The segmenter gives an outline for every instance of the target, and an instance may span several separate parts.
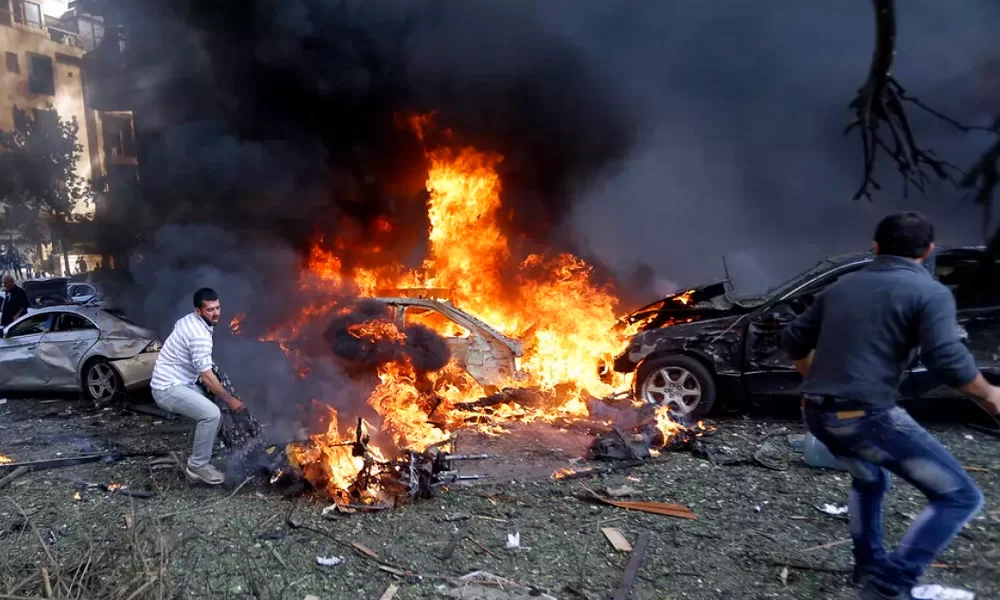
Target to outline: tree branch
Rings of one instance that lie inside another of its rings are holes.
[[[849,107],[855,114],[855,119],[845,130],[845,135],[858,128],[861,137],[863,153],[863,182],[854,196],[855,200],[863,196],[871,200],[872,190],[882,189],[873,176],[879,150],[884,151],[895,162],[904,182],[904,197],[911,185],[923,191],[932,175],[939,180],[957,183],[957,177],[963,175],[960,168],[936,157],[931,150],[922,148],[917,142],[906,111],[906,105],[914,106],[964,132],[989,128],[967,126],[931,108],[915,97],[909,95],[891,74],[895,56],[896,38],[896,21],[895,0],[872,0],[875,16],[876,38],[868,77]]]

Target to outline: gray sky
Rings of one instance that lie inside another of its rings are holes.
[[[569,17],[558,2],[550,3],[553,25],[578,40],[595,61],[617,78],[619,89],[644,116],[640,145],[626,163],[596,185],[581,189],[571,226],[597,255],[621,271],[628,271],[638,258],[650,264],[661,277],[686,285],[722,277],[722,253],[749,251],[773,280],[782,279],[827,254],[867,248],[876,222],[888,212],[905,209],[923,210],[938,224],[940,242],[979,242],[981,211],[945,185],[903,200],[900,177],[886,160],[878,178],[883,188],[872,202],[850,200],[861,181],[860,141],[857,136],[841,136],[851,116],[847,108],[867,72],[873,40],[872,12],[868,0],[769,1],[711,0],[655,4],[625,1],[613,4],[585,2]],[[910,92],[965,121],[983,123],[989,119],[980,101],[971,101],[977,67],[999,54],[1000,8],[992,1],[947,3],[915,0],[900,3],[897,78]],[[968,165],[987,141],[981,136],[963,136],[922,117],[916,120],[921,141],[958,165]]]

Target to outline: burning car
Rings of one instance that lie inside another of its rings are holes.
[[[737,297],[727,281],[690,289],[639,309],[624,318],[621,326],[634,333],[626,349],[613,360],[612,368],[618,372],[634,372],[633,389],[636,397],[651,403],[669,405],[676,414],[692,419],[702,418],[714,408],[720,398],[734,403],[755,396],[780,396],[797,394],[802,379],[779,343],[783,326],[807,310],[818,294],[841,277],[862,268],[875,257],[869,252],[825,258],[812,268],[758,297]],[[1000,289],[995,283],[1000,272],[1000,263],[983,261],[983,247],[941,247],[925,266],[955,294],[958,310],[958,327],[983,373],[990,378],[1000,375]],[[910,368],[900,390],[910,399],[953,394],[932,377],[918,360]]]
[[[81,391],[94,402],[108,402],[122,392],[139,388],[148,384],[160,347],[156,334],[131,323],[122,317],[95,307],[66,305],[41,308],[22,317],[5,328],[0,343],[0,391]]]
[[[489,325],[446,301],[420,296],[378,297],[372,299],[386,305],[391,309],[394,321],[398,327],[422,325],[444,336],[452,358],[459,367],[470,374],[485,389],[496,388],[520,373],[520,360],[523,352],[521,343],[504,335]]]

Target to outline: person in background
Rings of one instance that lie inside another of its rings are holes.
[[[220,409],[198,389],[199,381],[214,395],[223,401],[235,412],[243,410],[243,404],[227,392],[213,372],[213,332],[221,317],[221,306],[218,294],[213,289],[203,288],[196,291],[193,297],[194,311],[178,320],[160,350],[154,368],[150,385],[155,403],[165,410],[186,416],[197,421],[192,449],[185,471],[189,481],[217,485],[225,481],[224,475],[210,463],[213,449],[221,419]]]
[[[818,296],[816,302],[783,331],[783,345],[804,377],[802,411],[807,428],[847,467],[853,477],[849,501],[850,529],[854,544],[855,583],[862,586],[860,598],[871,600],[907,599],[924,571],[981,507],[984,497],[963,467],[936,438],[920,426],[898,404],[898,387],[918,348],[923,363],[942,381],[962,393],[978,399],[993,413],[1000,413],[1000,389],[986,382],[959,336],[954,296],[922,265],[934,250],[934,227],[921,214],[910,212],[888,216],[878,224],[874,238],[875,259],[863,269],[843,277]],[[882,535],[882,504],[890,483],[890,471],[920,490],[930,502],[891,554],[884,550]]]
[[[25,314],[30,305],[26,292],[19,286],[15,282],[14,278],[9,274],[3,276],[2,282],[5,293],[0,310],[0,327],[6,327]]]

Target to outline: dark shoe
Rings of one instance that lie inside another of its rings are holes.
[[[878,582],[873,579],[869,579],[860,592],[859,597],[860,600],[916,600],[911,594],[910,589],[891,586]]]
[[[852,576],[852,581],[855,587],[864,587],[874,576],[874,567],[867,565],[855,565]]]
[[[189,482],[193,483],[202,482],[209,485],[220,485],[225,482],[225,476],[213,466],[210,463],[198,468],[194,468],[187,466],[185,470]]]

